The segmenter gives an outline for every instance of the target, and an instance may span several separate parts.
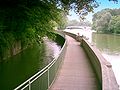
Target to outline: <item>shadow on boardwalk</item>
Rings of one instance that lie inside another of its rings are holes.
[[[67,49],[64,61],[63,60],[63,64],[60,69],[57,77],[55,81],[49,90],[99,90],[99,86],[98,83],[94,70],[93,70],[88,58],[85,53],[83,49],[80,46],[79,42],[77,42],[72,38],[68,36],[66,36],[67,42]]]

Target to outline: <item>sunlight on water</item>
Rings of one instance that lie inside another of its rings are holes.
[[[46,60],[48,60],[47,64],[48,63],[49,63],[55,58],[59,55],[61,48],[61,46],[59,45],[57,45],[57,43],[47,38],[44,38],[45,45],[46,47],[46,51],[45,49],[46,53]]]

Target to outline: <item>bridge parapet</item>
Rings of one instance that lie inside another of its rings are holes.
[[[83,38],[81,42],[81,45],[84,49],[86,53],[90,59],[90,61],[96,73],[96,75],[99,81],[100,86],[101,84],[102,90],[119,90],[119,86],[118,85],[114,74],[112,69],[112,65],[102,56],[100,52],[96,47],[97,46],[95,46],[87,41],[87,40]],[[66,32],[65,32],[66,34],[76,39],[76,35],[72,33]]]

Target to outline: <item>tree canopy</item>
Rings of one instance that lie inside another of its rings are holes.
[[[93,30],[94,28],[97,32],[112,33],[117,33],[115,34],[120,33],[120,28],[119,30],[120,22],[120,9],[105,9],[101,11],[96,13],[96,14],[93,15]]]
[[[74,11],[80,15],[80,17],[84,19],[84,17],[83,16],[88,14],[88,12],[92,12],[94,9],[94,8],[98,7],[98,2],[97,4],[96,0],[0,0],[0,54],[1,54],[7,49],[11,49],[14,45],[15,42],[20,41],[21,41],[22,46],[26,46],[26,45],[30,44],[35,41],[41,40],[42,37],[46,36],[46,35],[50,37],[54,35],[50,33],[54,30],[55,25],[56,27],[57,25],[60,29],[61,28],[65,27],[66,20],[66,15],[68,14],[69,10],[74,9]],[[118,1],[116,0],[111,0],[114,1]]]
[[[76,20],[72,20],[70,21],[68,20],[67,26],[91,26],[91,23],[89,21],[85,21],[81,20],[80,22]]]

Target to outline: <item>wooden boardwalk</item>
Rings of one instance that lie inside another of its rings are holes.
[[[51,86],[49,90],[99,90],[99,85],[94,71],[93,70],[88,58],[85,53],[83,49],[80,47],[80,43],[75,40],[72,38],[68,36],[66,36],[67,42],[67,49],[66,53],[65,58],[62,65],[60,69],[57,77],[55,81],[52,86]]]

